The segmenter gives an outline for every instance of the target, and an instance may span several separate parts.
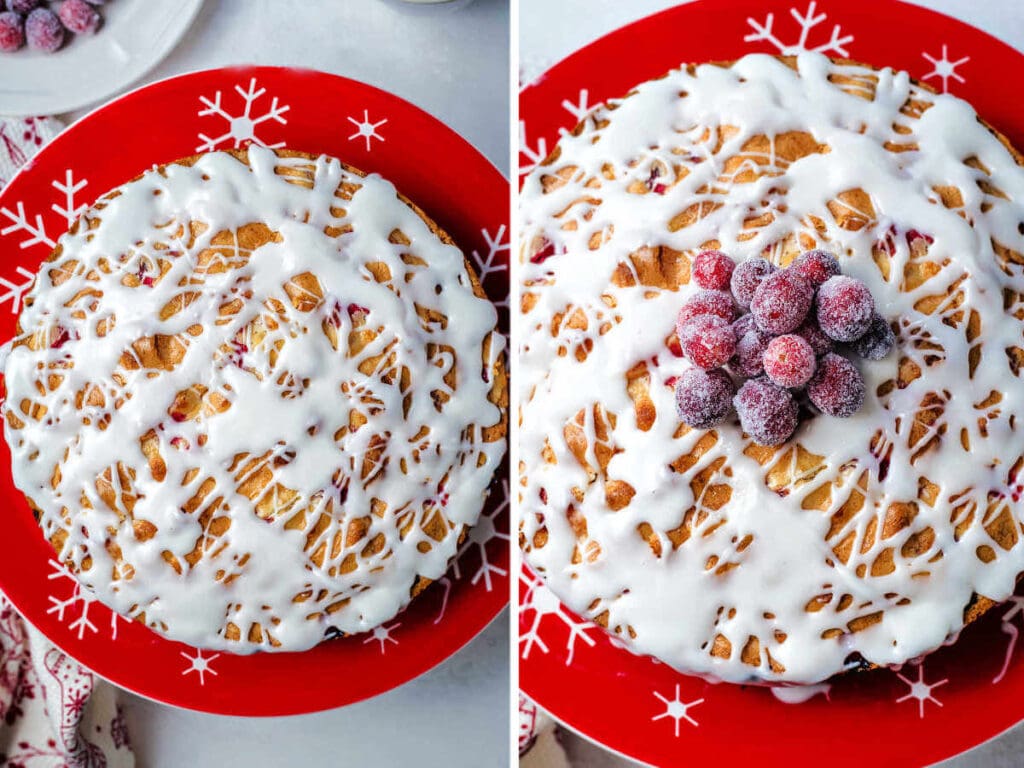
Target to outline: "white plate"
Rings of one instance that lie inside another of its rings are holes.
[[[0,114],[19,116],[56,114],[70,111],[98,101],[138,79],[163,59],[185,33],[204,0],[111,0],[100,8],[105,23],[95,35],[70,36],[64,47],[56,53],[47,54],[26,48],[14,53],[0,53]]]

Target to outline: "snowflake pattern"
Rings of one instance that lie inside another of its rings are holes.
[[[535,147],[531,148],[527,138],[526,124],[524,120],[520,120],[519,125],[519,132],[520,154],[526,158],[526,163],[521,162],[518,170],[521,176],[528,174],[542,162],[547,157],[548,152],[546,139],[542,137],[538,139]]]
[[[815,45],[810,44],[810,38],[814,29],[828,17],[826,13],[815,15],[816,2],[812,0],[808,5],[805,13],[801,15],[795,7],[790,8],[790,14],[799,27],[799,36],[794,43],[787,44],[782,41],[776,32],[774,13],[768,13],[763,24],[748,16],[747,23],[753,31],[744,37],[744,42],[767,42],[777,49],[780,54],[790,56],[809,51],[825,53],[830,52],[845,57],[849,56],[846,46],[854,40],[853,35],[843,35],[839,24],[834,25],[830,38],[825,42]]]
[[[349,136],[347,140],[351,141],[361,137],[365,139],[366,151],[369,152],[372,150],[372,140],[377,139],[383,143],[386,139],[376,131],[377,129],[384,125],[389,121],[385,118],[373,123],[369,117],[368,110],[364,110],[363,119],[360,121],[350,115],[347,119],[356,127],[356,131]]]
[[[970,57],[966,56],[955,61],[949,59],[947,45],[943,44],[941,57],[937,58],[924,51],[921,55],[933,65],[933,70],[922,77],[923,81],[936,77],[941,78],[943,92],[949,92],[949,82],[951,78],[962,84],[966,80],[956,71],[958,67],[970,61]]]
[[[389,626],[383,625],[374,628],[364,640],[363,645],[377,641],[380,645],[380,650],[382,655],[386,653],[386,643],[397,645],[398,641],[391,636],[391,632],[401,626],[400,622],[395,622]]]
[[[503,511],[507,509],[509,504],[509,486],[507,480],[503,480],[501,486],[503,495],[499,504],[491,511],[482,515],[471,530],[469,535],[459,549],[452,565],[452,572],[454,579],[463,578],[459,561],[468,550],[476,548],[480,556],[481,564],[470,580],[473,585],[483,580],[487,592],[491,592],[494,587],[492,575],[507,576],[508,571],[490,562],[487,547],[488,542],[495,540],[510,541],[510,534],[497,530],[496,521]]]
[[[653,695],[666,705],[666,711],[652,717],[651,721],[657,721],[666,718],[671,718],[674,722],[674,734],[678,739],[680,731],[680,721],[685,720],[696,727],[700,724],[689,714],[689,710],[704,702],[703,697],[687,703],[680,698],[680,686],[676,683],[674,697],[670,699],[655,691]]]
[[[0,209],[0,213],[9,220],[9,224],[0,230],[0,235],[6,236],[15,233],[22,233],[23,238],[18,244],[22,250],[38,245],[43,245],[52,250],[57,242],[47,233],[45,223],[41,214],[32,215],[27,213],[23,202],[18,200],[15,204],[15,210],[5,207]],[[71,226],[74,222],[88,207],[84,204],[76,204],[76,196],[89,182],[85,179],[76,181],[72,169],[66,169],[64,181],[54,180],[50,185],[61,194],[61,203],[52,203],[51,210],[64,218],[67,228]]]
[[[485,284],[488,277],[499,272],[508,272],[508,259],[502,260],[500,254],[510,252],[510,243],[507,236],[507,228],[503,223],[493,236],[487,228],[481,230],[487,248],[485,253],[475,249],[471,252],[481,284]],[[509,304],[509,299],[507,293],[502,300],[493,300],[494,306],[507,308]]]
[[[287,124],[287,119],[282,116],[291,108],[287,105],[280,105],[278,97],[273,97],[269,108],[254,117],[253,112],[256,104],[266,93],[266,89],[257,87],[256,79],[252,78],[246,91],[236,84],[233,89],[241,97],[243,106],[241,114],[235,115],[228,111],[223,105],[222,91],[218,90],[212,99],[201,95],[200,101],[205,107],[198,112],[199,117],[218,116],[227,122],[228,131],[213,138],[201,132],[198,136],[202,143],[197,147],[197,152],[211,151],[221,144],[231,140],[235,149],[245,141],[272,148],[284,146],[284,141],[268,145],[256,135],[256,128],[267,121],[272,121],[282,124]]]
[[[93,622],[89,614],[91,606],[96,602],[96,597],[85,589],[70,571],[58,561],[50,559],[51,572],[47,580],[71,587],[70,592],[64,589],[59,596],[52,594],[48,596],[50,606],[47,610],[47,614],[55,614],[58,621],[67,624],[69,630],[76,632],[79,640],[83,639],[87,631],[94,634],[99,632],[98,627]],[[117,639],[118,614],[111,612],[110,628],[112,641]]]
[[[568,628],[566,666],[571,666],[575,651],[576,641],[581,640],[588,646],[593,647],[597,641],[587,633],[597,628],[590,622],[579,620],[570,615],[557,598],[544,584],[542,580],[531,573],[522,571],[519,578],[528,586],[520,606],[520,617],[524,616],[528,611],[533,611],[532,622],[527,630],[520,633],[521,657],[526,660],[535,646],[543,653],[549,653],[549,648],[539,634],[544,618],[548,616],[555,617]]]
[[[191,673],[195,672],[199,680],[200,686],[205,686],[205,675],[209,674],[217,677],[218,673],[211,667],[211,662],[219,658],[220,654],[216,653],[204,657],[201,649],[195,649],[195,656],[191,655],[183,651],[179,654],[184,658],[189,661],[189,665],[181,674],[185,676]]]
[[[476,266],[479,279],[483,283],[490,274],[508,270],[508,263],[501,260],[498,254],[510,251],[510,243],[507,237],[507,227],[503,224],[498,229],[496,233],[492,236],[487,228],[480,230],[487,246],[487,252],[483,254],[475,248],[471,253]]]
[[[940,707],[944,705],[931,693],[934,689],[948,683],[948,679],[942,679],[937,682],[929,684],[924,681],[924,663],[917,664],[918,677],[915,682],[900,673],[896,673],[897,677],[910,688],[909,693],[895,700],[897,704],[912,699],[918,701],[919,717],[923,719],[925,710],[925,702],[930,701]]]
[[[34,280],[34,274],[20,266],[16,266],[16,273],[24,279],[21,283],[15,283],[10,281],[5,278],[0,277],[0,286],[6,289],[6,293],[0,294],[0,305],[10,301],[12,314],[18,314],[24,294],[31,288]]]

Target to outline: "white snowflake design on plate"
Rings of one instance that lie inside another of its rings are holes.
[[[506,225],[501,224],[493,236],[487,228],[482,228],[481,233],[486,244],[486,252],[475,248],[471,253],[480,283],[485,285],[486,281],[491,275],[501,272],[507,272],[509,268],[508,260],[501,260],[500,254],[510,252],[510,244]],[[500,300],[491,299],[495,306],[507,308],[509,304],[509,299],[507,293],[504,298]]]
[[[597,641],[587,633],[598,628],[590,622],[577,619],[570,615],[554,594],[544,585],[543,581],[532,573],[524,570],[520,574],[520,578],[528,587],[520,606],[520,616],[530,611],[534,612],[529,629],[520,632],[521,657],[526,660],[535,646],[545,655],[550,649],[540,635],[544,618],[550,616],[554,617],[568,628],[566,666],[571,666],[575,652],[576,641],[581,640],[588,646],[593,647]]]
[[[383,143],[386,139],[376,130],[388,122],[387,118],[382,119],[375,122],[371,121],[368,110],[363,110],[363,118],[361,121],[351,116],[347,117],[348,121],[356,127],[356,131],[349,136],[347,140],[352,141],[361,137],[365,139],[366,151],[369,152],[372,150],[372,140],[377,139]]]
[[[211,662],[219,658],[220,654],[216,653],[204,657],[202,649],[195,649],[195,656],[185,652],[180,652],[181,656],[189,661],[189,665],[181,674],[184,676],[195,672],[201,686],[205,686],[205,675],[209,674],[217,677],[218,673],[211,667]]]
[[[254,116],[253,113],[257,103],[266,93],[266,88],[258,87],[256,78],[251,78],[247,90],[236,84],[234,90],[242,100],[241,114],[234,114],[223,105],[223,91],[217,90],[213,98],[200,96],[199,100],[205,107],[198,112],[198,117],[217,116],[226,121],[228,130],[219,136],[211,137],[204,133],[199,133],[198,137],[202,143],[196,148],[197,152],[212,151],[225,142],[231,141],[236,149],[246,140],[262,146],[273,148],[284,146],[284,141],[269,145],[258,137],[256,131],[257,127],[268,121],[287,124],[287,119],[283,116],[291,108],[287,105],[280,105],[278,97],[272,97],[269,108]]]
[[[55,247],[56,241],[47,231],[42,213],[27,213],[24,202],[20,200],[14,203],[14,210],[6,206],[0,209],[0,214],[10,222],[0,229],[0,236],[16,235],[21,237],[19,248],[23,250],[41,245],[49,250]],[[76,197],[88,184],[87,179],[75,180],[72,169],[66,169],[63,180],[53,180],[50,186],[59,193],[59,202],[51,203],[50,210],[63,217],[67,228],[71,226],[87,206],[76,201]],[[14,270],[23,281],[19,282],[5,278],[0,278],[0,284],[6,291],[0,295],[0,305],[10,302],[12,315],[20,312],[22,299],[33,283],[34,273],[18,265]]]
[[[451,566],[450,573],[437,580],[444,588],[440,610],[433,622],[437,626],[443,619],[447,610],[448,601],[454,581],[463,577],[461,560],[466,553],[475,548],[480,555],[480,564],[470,578],[470,582],[473,586],[483,580],[486,591],[491,592],[495,587],[493,576],[506,577],[509,571],[494,564],[491,560],[487,550],[487,544],[495,540],[511,541],[508,533],[498,530],[496,521],[509,504],[509,486],[507,480],[503,480],[500,486],[502,496],[500,501],[493,510],[482,514],[457,552]]]
[[[534,170],[549,154],[547,140],[542,137],[537,140],[535,147],[531,147],[527,139],[526,120],[519,120],[519,134],[520,154],[527,159],[526,163],[521,163],[519,167],[519,173],[522,177]],[[589,89],[581,88],[578,93],[574,102],[568,98],[562,100],[561,105],[573,118],[571,124],[559,128],[559,135],[564,136],[568,134],[570,129],[585,118],[587,114],[603,104],[602,102],[590,103],[590,96]]]
[[[922,56],[933,65],[933,70],[929,73],[922,76],[922,81],[937,77],[941,79],[943,92],[949,92],[949,80],[952,79],[960,83],[966,82],[965,78],[957,72],[957,68],[970,61],[970,56],[965,56],[953,62],[949,57],[947,44],[943,44],[941,57],[935,57],[926,52],[922,52]]]
[[[828,18],[825,12],[815,15],[817,5],[813,0],[808,3],[806,12],[802,16],[795,6],[790,8],[790,14],[797,24],[799,35],[794,43],[784,43],[776,30],[774,13],[768,13],[764,21],[760,22],[749,16],[746,20],[752,31],[743,38],[747,43],[766,42],[775,47],[780,54],[788,56],[810,51],[824,53],[831,52],[844,57],[849,56],[846,46],[854,40],[853,35],[843,35],[839,23],[833,26],[830,38],[826,41],[815,45],[811,41],[811,37],[816,27]]]
[[[703,697],[689,702],[682,701],[680,694],[680,685],[676,683],[674,697],[670,699],[654,690],[653,694],[666,706],[665,711],[651,718],[652,722],[671,717],[674,723],[674,735],[678,738],[680,734],[680,722],[684,720],[696,727],[700,724],[689,714],[689,710],[704,702]]]
[[[942,708],[943,703],[933,696],[933,690],[949,682],[948,677],[933,683],[926,683],[924,679],[924,662],[916,664],[918,673],[916,681],[910,679],[899,672],[895,673],[897,677],[911,689],[906,695],[896,699],[896,703],[901,703],[913,699],[917,701],[919,709],[919,717],[923,719],[925,715],[925,703],[929,701]]]
[[[520,120],[519,125],[519,134],[520,154],[526,158],[527,162],[520,162],[518,171],[521,177],[528,174],[536,168],[548,155],[548,151],[546,139],[542,137],[537,140],[535,146],[531,147],[527,137],[526,120]]]
[[[401,622],[395,622],[390,625],[382,625],[374,628],[363,641],[363,645],[378,641],[382,655],[386,653],[386,644],[390,643],[394,645],[398,645],[398,641],[392,637],[392,631],[401,626]]]
[[[97,634],[99,629],[90,617],[90,609],[96,601],[95,596],[83,587],[71,572],[59,562],[51,559],[49,563],[52,572],[47,577],[50,582],[56,582],[48,598],[50,607],[46,609],[47,614],[55,614],[58,621],[66,625],[70,631],[77,633],[78,640],[83,640],[87,632]],[[116,642],[119,616],[100,605],[98,610],[110,612],[110,639]],[[58,585],[65,588],[55,595]]]

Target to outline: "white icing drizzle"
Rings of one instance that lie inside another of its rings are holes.
[[[309,649],[332,628],[349,634],[386,622],[406,605],[418,576],[433,580],[443,575],[463,533],[479,516],[491,477],[504,453],[504,441],[484,432],[502,422],[501,410],[489,400],[502,345],[492,304],[476,296],[460,250],[442,242],[382,177],[353,174],[332,158],[286,157],[253,145],[246,165],[227,153],[208,153],[190,167],[177,163],[151,171],[101,200],[59,244],[56,261],[45,263],[19,320],[22,330],[6,362],[5,434],[12,449],[14,482],[41,509],[41,528],[85,586],[114,611],[140,619],[166,636],[197,646],[242,652]],[[251,253],[241,247],[245,225],[259,225],[265,234]],[[191,222],[205,228],[192,240]]]
[[[999,602],[1010,595],[1024,563],[1015,466],[1024,452],[1022,393],[1014,356],[1023,356],[1024,170],[963,100],[923,90],[902,72],[839,64],[809,53],[790,66],[768,55],[750,55],[730,66],[687,67],[645,84],[619,103],[595,110],[524,183],[521,207],[523,261],[520,372],[521,540],[527,561],[570,608],[609,627],[636,652],[653,655],[681,671],[732,682],[816,683],[861,662],[893,665],[932,650],[960,629],[974,592]],[[671,382],[687,364],[668,349],[678,308],[696,288],[687,282],[689,258],[710,245],[740,260],[764,255],[781,264],[813,246],[836,253],[845,272],[867,282],[884,317],[899,324],[897,350],[881,362],[857,361],[867,383],[868,401],[853,418],[806,418],[791,442],[776,451],[753,448],[734,420],[713,431],[688,430],[676,420]],[[819,147],[791,161],[786,157],[788,132],[809,132]],[[668,247],[662,272],[637,250]]]
[[[779,701],[786,704],[803,704],[812,699],[817,695],[823,695],[827,700],[832,686],[828,683],[817,683],[819,684],[795,685],[776,685],[770,687],[771,694]]]

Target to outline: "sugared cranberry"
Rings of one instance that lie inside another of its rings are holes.
[[[762,375],[764,371],[763,362],[764,354],[772,337],[757,328],[753,322],[745,323],[744,326],[751,326],[741,334],[738,328],[742,320],[752,317],[748,314],[735,323],[733,327],[737,337],[736,348],[733,356],[729,364],[731,369],[739,376],[746,378],[752,378]]]
[[[735,316],[735,307],[731,296],[724,291],[712,290],[700,290],[688,299],[684,304],[677,318],[677,330],[689,320],[694,317],[701,315],[710,314],[718,316],[730,323]]]
[[[46,52],[53,52],[57,50],[63,45],[65,37],[65,31],[57,15],[47,8],[37,8],[28,15],[25,25],[25,34],[28,45],[32,48]]]
[[[752,379],[745,382],[734,399],[734,404],[740,419],[741,427],[756,443],[766,446],[773,446],[782,444],[792,435],[798,425],[798,407],[792,395],[788,390],[765,379]]]
[[[876,313],[872,318],[870,326],[865,334],[850,344],[851,349],[858,355],[866,359],[875,361],[880,360],[887,356],[895,344],[896,338],[892,329],[885,319]]]
[[[25,42],[24,24],[22,18],[18,13],[9,11],[0,13],[0,52],[10,53],[19,50]]]
[[[864,283],[854,278],[841,275],[829,279],[819,289],[817,297],[817,318],[820,328],[832,339],[843,342],[852,342],[866,333],[871,323],[875,311],[874,301],[870,291]]]
[[[740,316],[733,324],[733,329],[737,339],[741,338],[749,332],[753,330],[757,330],[757,327],[752,316],[748,313]]]
[[[697,285],[702,288],[725,291],[729,290],[730,282],[735,266],[734,261],[727,255],[720,251],[714,250],[701,251],[695,258],[693,265],[693,278]]]
[[[756,289],[750,307],[751,313],[761,329],[773,334],[789,333],[799,327],[807,315],[814,297],[813,289],[809,282],[795,272],[786,270],[775,272],[764,279]]]
[[[27,14],[42,4],[42,0],[10,0],[7,4],[9,9],[10,10],[20,14]]]
[[[85,0],[64,0],[59,10],[59,17],[62,24],[70,31],[77,34],[94,34],[102,22],[102,18],[97,10]]]
[[[829,278],[840,274],[840,267],[835,257],[826,251],[818,250],[804,252],[791,263],[789,267],[809,282],[816,289],[826,282]]]
[[[849,360],[835,353],[829,353],[819,361],[817,370],[807,386],[807,394],[812,403],[824,414],[836,417],[849,417],[859,410],[865,399],[865,384],[857,368]]]
[[[690,368],[680,375],[675,384],[675,392],[677,412],[681,421],[693,428],[706,429],[722,423],[728,416],[732,408],[732,399],[735,393],[735,388],[729,376],[719,368],[706,371],[696,368]]]
[[[735,268],[730,281],[731,290],[737,304],[744,309],[749,309],[755,291],[762,281],[777,270],[775,266],[763,258],[752,258],[738,264]]]
[[[833,351],[833,342],[818,326],[813,314],[809,314],[803,323],[793,332],[807,341],[817,356]]]
[[[802,387],[809,381],[815,370],[816,362],[814,350],[804,338],[795,334],[786,334],[772,339],[765,350],[763,362],[765,372],[773,382],[783,387],[792,388]]]
[[[705,314],[691,318],[679,327],[678,333],[682,350],[685,358],[698,367],[707,370],[724,365],[733,355],[736,345],[735,335],[729,322],[717,315]]]

